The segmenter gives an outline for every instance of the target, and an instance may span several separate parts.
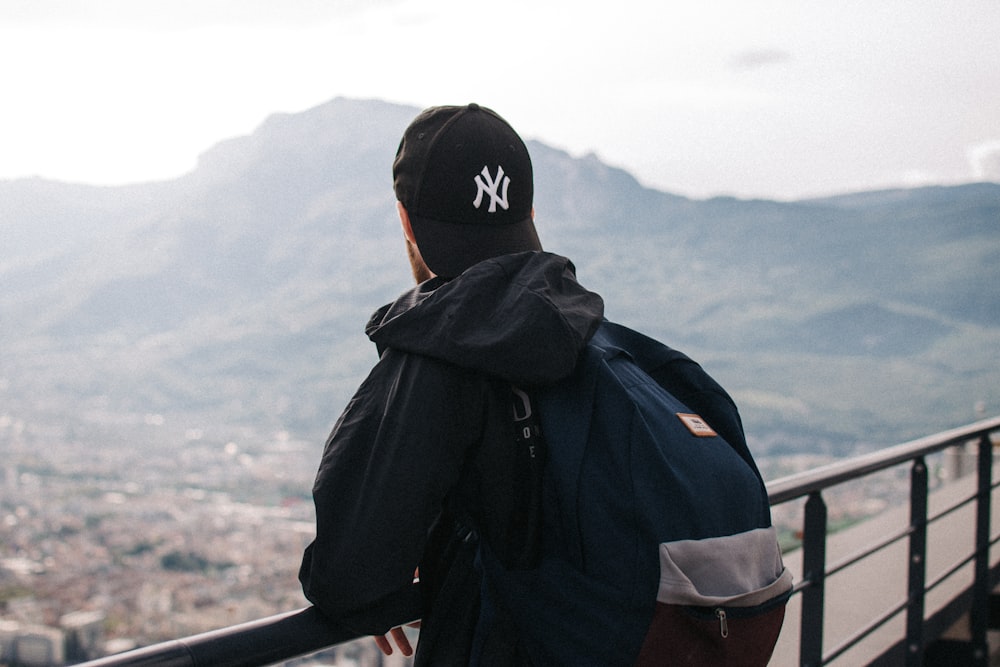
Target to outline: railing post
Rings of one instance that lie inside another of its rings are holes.
[[[802,603],[800,637],[800,666],[805,667],[819,667],[823,661],[823,639],[826,541],[827,527],[827,507],[820,493],[816,491],[809,494],[805,507],[803,539],[803,579],[810,583],[802,590]]]
[[[919,667],[923,662],[922,648],[923,644],[924,611],[925,607],[928,485],[927,468],[923,457],[919,457],[914,460],[911,470],[910,493],[910,524],[906,643],[906,655],[905,664],[909,667]]]
[[[990,586],[989,575],[989,557],[992,491],[992,444],[988,433],[984,433],[980,438],[978,456],[978,481],[976,535],[975,576],[973,596],[973,607],[970,613],[971,637],[974,664],[986,666],[988,658],[987,633],[988,627]]]

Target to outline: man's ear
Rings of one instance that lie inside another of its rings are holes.
[[[415,246],[417,245],[414,236],[408,213],[402,202],[397,201],[397,210],[406,239]]]

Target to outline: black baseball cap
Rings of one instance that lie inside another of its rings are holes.
[[[542,249],[532,219],[533,193],[533,174],[531,160],[524,142],[508,123],[492,110],[475,104],[464,106],[439,106],[426,109],[415,118],[403,134],[393,165],[394,190],[397,198],[407,210],[421,256],[432,272],[446,278],[455,277],[474,264],[489,258],[510,253]]]

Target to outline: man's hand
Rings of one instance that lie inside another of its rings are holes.
[[[413,649],[402,627],[395,627],[387,635],[374,637],[375,642],[380,651],[386,655],[392,655],[393,651],[392,644],[389,639],[390,637],[403,655],[408,657],[413,655]],[[408,627],[419,627],[419,621],[408,625]]]
[[[373,637],[378,648],[385,655],[393,655],[393,648],[389,640],[390,636],[403,655],[408,657],[413,655],[413,649],[401,626],[392,629],[387,635]],[[413,584],[419,583],[419,567],[416,567],[413,577]],[[407,624],[407,627],[420,628],[420,620]]]

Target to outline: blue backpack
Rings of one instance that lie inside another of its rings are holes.
[[[603,322],[572,375],[558,384],[529,391],[534,400],[515,413],[515,430],[530,462],[522,491],[527,506],[521,517],[520,561],[494,547],[501,540],[486,540],[480,551],[483,581],[480,629],[495,623],[521,644],[517,652],[537,665],[764,665],[769,660],[780,630],[793,581],[784,567],[771,519],[766,489],[746,444],[737,410],[727,393],[690,358],[624,326]],[[472,654],[489,655],[489,631]]]

